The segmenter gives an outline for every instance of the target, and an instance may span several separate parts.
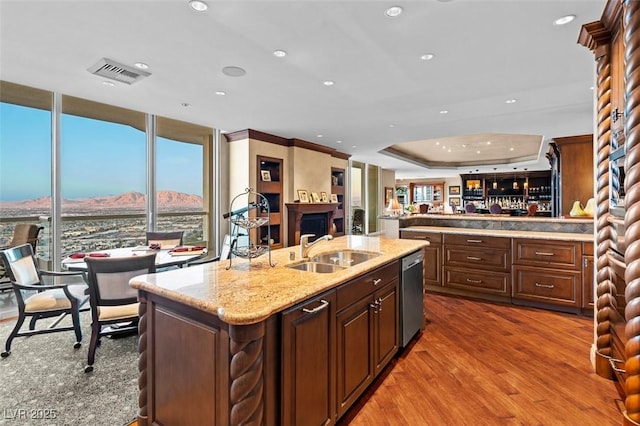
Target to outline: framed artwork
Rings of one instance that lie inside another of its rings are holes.
[[[325,203],[329,201],[328,198],[328,196],[326,192],[321,192],[320,195],[321,202],[325,202]]]
[[[449,186],[449,195],[460,195],[460,191],[461,187],[459,186]]]
[[[262,181],[271,181],[271,177],[270,172],[269,170],[261,170],[261,175]]]
[[[333,203],[338,203],[338,201],[337,194],[331,194],[330,197],[330,202]]]
[[[298,189],[297,192],[300,204],[301,203],[309,203],[309,197],[307,191],[305,190]]]
[[[449,197],[449,202],[450,204],[455,206],[458,207],[460,206],[460,201],[461,201],[460,197]]]
[[[312,202],[317,203],[319,203],[321,201],[320,196],[317,192],[311,192],[311,194]]]
[[[393,198],[394,189],[391,187],[385,187],[384,190],[385,190],[384,201],[384,206],[386,207],[389,203],[389,201]]]

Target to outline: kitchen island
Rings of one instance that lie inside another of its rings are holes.
[[[139,290],[140,307],[139,376],[140,391],[138,424],[231,424],[333,424],[343,415],[398,351],[399,333],[399,259],[426,247],[428,242],[357,236],[347,236],[316,244],[310,251],[311,256],[334,250],[353,250],[380,253],[376,257],[332,273],[318,273],[295,270],[286,266],[300,261],[300,246],[295,246],[272,251],[271,257],[276,266],[270,266],[266,255],[250,260],[237,259],[136,277],[130,283]],[[291,252],[297,259],[291,261]]]

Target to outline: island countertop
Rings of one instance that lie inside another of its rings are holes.
[[[391,239],[382,237],[346,236],[318,243],[310,251],[310,256],[336,250],[349,249],[383,253],[367,261],[333,273],[314,273],[287,268],[286,264],[301,262],[299,245],[271,251],[271,260],[276,266],[270,266],[268,253],[252,260],[234,258],[228,270],[229,260],[211,263],[158,273],[141,275],[131,279],[130,284],[135,288],[159,295],[206,312],[215,314],[225,323],[237,325],[257,323],[276,313],[370,271],[382,265],[416,251],[429,244],[422,241]],[[295,253],[295,260],[289,260],[291,252]]]
[[[421,226],[412,226],[404,228],[400,228],[400,231],[427,232],[484,236],[492,236],[512,238],[522,238],[552,240],[567,241],[590,242],[594,242],[594,235],[591,233],[587,234],[573,233],[530,231],[524,231],[515,229],[507,230],[485,229],[460,228],[452,227]]]

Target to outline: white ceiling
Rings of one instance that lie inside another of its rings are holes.
[[[434,155],[436,142],[462,145],[459,136],[526,135],[536,137],[536,160],[515,159],[497,170],[549,168],[544,155],[549,138],[593,133],[593,54],[576,43],[581,25],[600,19],[605,0],[304,1],[209,1],[209,10],[201,14],[190,9],[187,0],[0,0],[0,79],[12,82],[231,131],[250,128],[287,138],[297,138],[324,145],[352,155],[352,159],[395,170],[398,178],[451,176],[472,170],[491,171],[498,165],[447,167],[425,167],[378,152],[386,148],[412,141],[413,155],[428,154],[433,162],[450,161],[445,157]],[[119,82],[111,88],[86,70],[104,57],[132,66],[136,62],[148,63],[150,76],[130,86]],[[221,71],[226,66],[238,66],[247,71],[243,77],[229,77]],[[492,144],[493,151],[519,145],[516,136]],[[398,18],[386,18],[384,10],[393,5],[403,6],[404,11]],[[575,13],[576,20],[565,26],[551,25],[556,18]],[[472,161],[476,151],[456,153],[456,161]],[[272,55],[277,48],[289,53],[282,59]],[[436,54],[431,61],[419,60],[424,53]],[[334,80],[334,86],[322,85],[325,80]],[[416,141],[431,140],[422,147]]]

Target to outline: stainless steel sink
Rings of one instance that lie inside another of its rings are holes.
[[[356,265],[381,255],[381,253],[354,250],[350,250],[342,250],[317,254],[311,258],[312,261],[326,264],[337,265],[344,267],[348,267]]]
[[[312,261],[305,261],[297,263],[286,265],[287,268],[295,269],[303,271],[319,273],[333,273],[342,270],[346,269],[346,267],[335,264],[323,263]]]

